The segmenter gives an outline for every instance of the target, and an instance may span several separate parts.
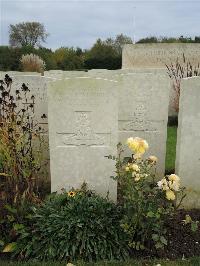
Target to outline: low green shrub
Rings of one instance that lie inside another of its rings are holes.
[[[34,258],[40,260],[63,260],[67,259],[74,260],[81,259],[87,261],[122,259],[128,254],[126,240],[126,235],[120,226],[120,222],[122,218],[122,212],[120,207],[99,196],[87,191],[79,190],[81,191],[72,191],[68,193],[59,194],[52,194],[44,203],[41,207],[37,207],[33,209],[33,214],[29,220],[29,226],[25,228],[21,229],[20,236],[17,242],[17,248],[14,254],[20,257],[26,259]]]

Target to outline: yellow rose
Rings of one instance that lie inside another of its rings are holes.
[[[174,174],[172,174],[167,178],[171,181],[180,182],[180,177]]]
[[[149,147],[147,141],[138,137],[133,138],[131,137],[127,139],[127,144],[130,149],[137,155],[140,156],[138,155],[143,155],[148,148]]]
[[[134,138],[130,144],[129,143],[129,147],[133,152],[137,152],[137,151],[139,147],[139,142],[135,139]]]
[[[175,200],[175,193],[171,190],[167,190],[166,193],[166,198],[169,200],[173,200],[171,201]]]

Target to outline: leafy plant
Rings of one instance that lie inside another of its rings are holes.
[[[100,197],[84,189],[77,191],[64,192],[60,195],[56,194],[52,194],[44,203],[41,207],[37,207],[33,209],[34,213],[30,220],[29,225],[21,231],[21,235],[17,242],[17,249],[16,254],[22,258],[27,259],[32,258],[40,260],[64,260],[68,258],[72,260],[82,259],[88,261],[119,259],[124,258],[127,254],[126,235],[120,226],[120,221],[122,217],[121,208],[105,199]]]
[[[123,158],[123,148],[121,144],[118,145],[118,157],[113,157],[111,156],[108,158],[116,160],[116,176],[112,178],[118,181],[118,184],[121,190],[122,199],[124,210],[124,215],[121,221],[121,225],[124,230],[129,236],[129,246],[134,249],[138,250],[148,248],[152,248],[153,244],[157,249],[162,248],[167,244],[165,223],[167,218],[175,212],[176,206],[175,200],[178,194],[182,194],[180,201],[177,205],[178,208],[184,197],[184,189],[180,188],[180,179],[178,176],[174,175],[167,176],[158,182],[156,181],[155,168],[157,161],[157,157],[151,156],[144,160],[142,156],[148,148],[148,144],[145,140],[138,138],[128,138],[127,143],[131,151],[134,152],[129,159]]]
[[[29,219],[31,216],[31,209],[34,205],[28,202],[25,202],[19,206],[15,207],[11,207],[11,205],[9,205],[5,204],[1,210],[0,221],[0,251],[5,252],[12,252],[16,246],[16,242],[19,235],[19,233],[28,223]]]

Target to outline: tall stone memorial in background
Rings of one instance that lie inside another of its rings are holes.
[[[195,66],[198,70],[200,62],[200,44],[194,43],[154,43],[150,44],[133,44],[135,45],[129,44],[124,46],[122,57],[122,70],[133,71],[153,72],[157,71],[161,72],[167,76],[167,70],[166,65],[172,65],[170,64],[176,65],[177,59],[181,66],[185,65],[184,60],[192,65],[194,70]],[[176,105],[176,101],[177,95],[175,91],[172,82],[171,84],[170,94],[169,101],[169,116],[177,116],[177,111],[175,107]]]
[[[119,87],[119,119],[118,123],[119,133],[119,141],[124,143],[128,137],[140,137],[146,139],[150,146],[149,150],[147,154],[157,156],[159,160],[157,170],[157,174],[162,177],[164,175],[165,167],[166,142],[167,138],[168,107],[170,83],[166,76],[157,74],[145,73],[132,73],[130,74],[123,74],[118,77]],[[129,151],[127,149],[125,155],[129,155]]]
[[[116,200],[117,192],[117,185],[110,177],[114,172],[114,162],[104,157],[111,154],[116,155],[116,146],[118,142],[118,93],[115,82],[103,79],[98,79],[85,77],[58,80],[48,83],[48,110],[51,166],[51,187],[52,191],[59,191],[63,188],[68,190],[72,188],[79,188],[84,181],[88,184],[89,188],[93,189],[102,195],[106,196],[108,191],[111,199]]]
[[[177,140],[176,161],[176,172],[181,178],[182,183],[187,189],[187,196],[184,202],[185,207],[200,208],[200,104],[200,77],[194,77],[192,78],[184,79],[182,82],[182,87],[180,96],[179,111],[179,116]]]
[[[133,44],[135,45],[129,44],[124,46],[122,58],[122,69],[126,69],[149,68],[153,68],[164,69],[166,68],[165,64],[168,64],[172,62],[176,62],[177,59],[179,59],[179,62],[183,61],[183,53],[187,60],[189,60],[192,65],[197,65],[200,61],[200,44],[194,43],[196,44],[190,43],[159,43],[161,44],[156,43],[152,44]]]

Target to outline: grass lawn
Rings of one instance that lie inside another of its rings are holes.
[[[78,262],[73,265],[80,266],[155,266],[159,265],[164,266],[200,266],[200,257],[198,258],[194,258],[187,260],[168,261],[166,260],[155,260],[149,261],[145,260],[141,261],[132,260],[125,262],[108,262],[90,263],[86,263]],[[48,262],[44,263],[40,262],[29,262],[25,263],[15,262],[6,262],[0,261],[0,266],[66,266],[66,263],[52,262]]]
[[[168,127],[167,134],[168,134],[167,139],[166,159],[166,165],[165,167],[167,172],[172,171],[170,170],[174,171],[175,167],[176,149],[177,130],[177,127],[175,126],[171,127]]]

